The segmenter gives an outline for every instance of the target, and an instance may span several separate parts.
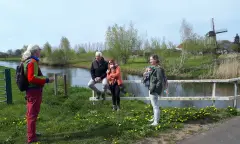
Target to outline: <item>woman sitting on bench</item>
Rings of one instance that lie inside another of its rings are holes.
[[[107,78],[109,86],[112,96],[113,110],[120,110],[120,88],[122,85],[122,81],[120,67],[116,64],[115,64],[114,60],[110,60],[109,63],[107,74]]]

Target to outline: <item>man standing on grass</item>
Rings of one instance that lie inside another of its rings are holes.
[[[96,52],[95,55],[95,59],[92,63],[91,68],[91,78],[89,82],[88,83],[88,87],[92,89],[97,95],[97,99],[99,99],[101,95],[104,100],[105,98],[105,94],[107,90],[107,82],[106,73],[108,69],[108,62],[104,60],[104,59],[101,52]],[[102,87],[103,91],[102,92],[95,87],[96,82],[97,83],[102,83]]]
[[[54,78],[52,78],[44,77],[40,69],[39,64],[41,49],[38,45],[29,45],[27,49],[23,54],[22,59],[24,69],[24,73],[29,84],[28,85],[26,91],[27,111],[27,132],[28,144],[33,143],[38,141],[37,136],[41,135],[36,133],[36,124],[38,115],[40,111],[40,108],[42,101],[43,88],[46,83],[50,83],[54,81]]]

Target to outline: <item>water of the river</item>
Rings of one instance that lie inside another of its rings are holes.
[[[69,82],[72,86],[76,86],[87,87],[87,84],[90,79],[90,73],[88,70],[79,68],[65,67],[58,67],[40,66],[42,71],[44,75],[48,75],[50,73],[65,73]],[[190,83],[186,84],[170,84],[169,87],[169,96],[211,96],[212,92],[212,84],[208,83],[197,84],[197,83]],[[160,101],[160,105],[165,107],[166,106],[180,107],[191,106],[202,107],[209,106],[213,103],[210,101]],[[233,96],[234,94],[234,88],[233,84],[226,84],[218,83],[216,89],[216,96]],[[127,88],[128,92],[133,93],[137,96],[147,96],[148,94],[147,88],[145,87],[141,84],[129,84],[127,85],[128,89]],[[4,66],[12,68],[16,68],[16,66],[20,63],[14,62],[12,62],[0,61],[0,66]],[[231,101],[216,101],[216,103],[215,103],[217,107],[221,107],[232,106],[233,102]],[[133,75],[123,74],[123,79],[128,80],[137,80],[141,79],[141,77]],[[101,84],[97,84],[97,88],[101,88]]]

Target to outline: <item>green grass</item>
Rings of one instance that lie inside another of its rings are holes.
[[[98,143],[102,144],[115,143],[127,144],[132,143],[145,137],[152,137],[171,129],[181,129],[185,123],[200,121],[213,122],[237,115],[238,115],[238,111],[230,107],[223,109],[218,109],[214,107],[209,107],[202,109],[198,109],[193,107],[185,108],[161,108],[161,115],[160,124],[156,127],[150,127],[148,120],[152,118],[152,109],[150,105],[147,105],[140,101],[121,101],[121,112],[113,112],[111,109],[111,101],[101,102],[103,101],[98,102],[94,105],[88,100],[92,93],[89,89],[77,87],[69,87],[68,92],[68,97],[63,96],[63,90],[62,83],[60,83],[58,94],[57,96],[53,96],[53,84],[47,84],[44,89],[43,100],[40,113],[37,124],[37,130],[44,135],[40,138],[42,144],[47,143],[70,144],[87,144]],[[19,92],[14,81],[14,71],[12,68],[12,76],[13,98],[14,102],[11,106],[4,103],[0,103],[0,144],[24,143],[26,140],[26,124],[25,115],[26,109],[24,97],[24,93]],[[60,78],[58,82],[62,82]],[[0,70],[4,69],[2,66]]]
[[[19,57],[9,57],[7,58],[0,58],[0,61],[16,61],[18,62],[22,59]]]
[[[190,57],[186,62],[184,65],[185,68],[188,68],[200,66],[208,64],[211,64],[213,59],[211,58],[213,57],[206,55],[208,56],[198,56]]]

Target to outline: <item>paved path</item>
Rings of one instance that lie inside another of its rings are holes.
[[[240,144],[240,117],[236,117],[223,123],[218,125],[212,129],[208,131],[194,136],[190,138],[177,143],[178,144]]]

